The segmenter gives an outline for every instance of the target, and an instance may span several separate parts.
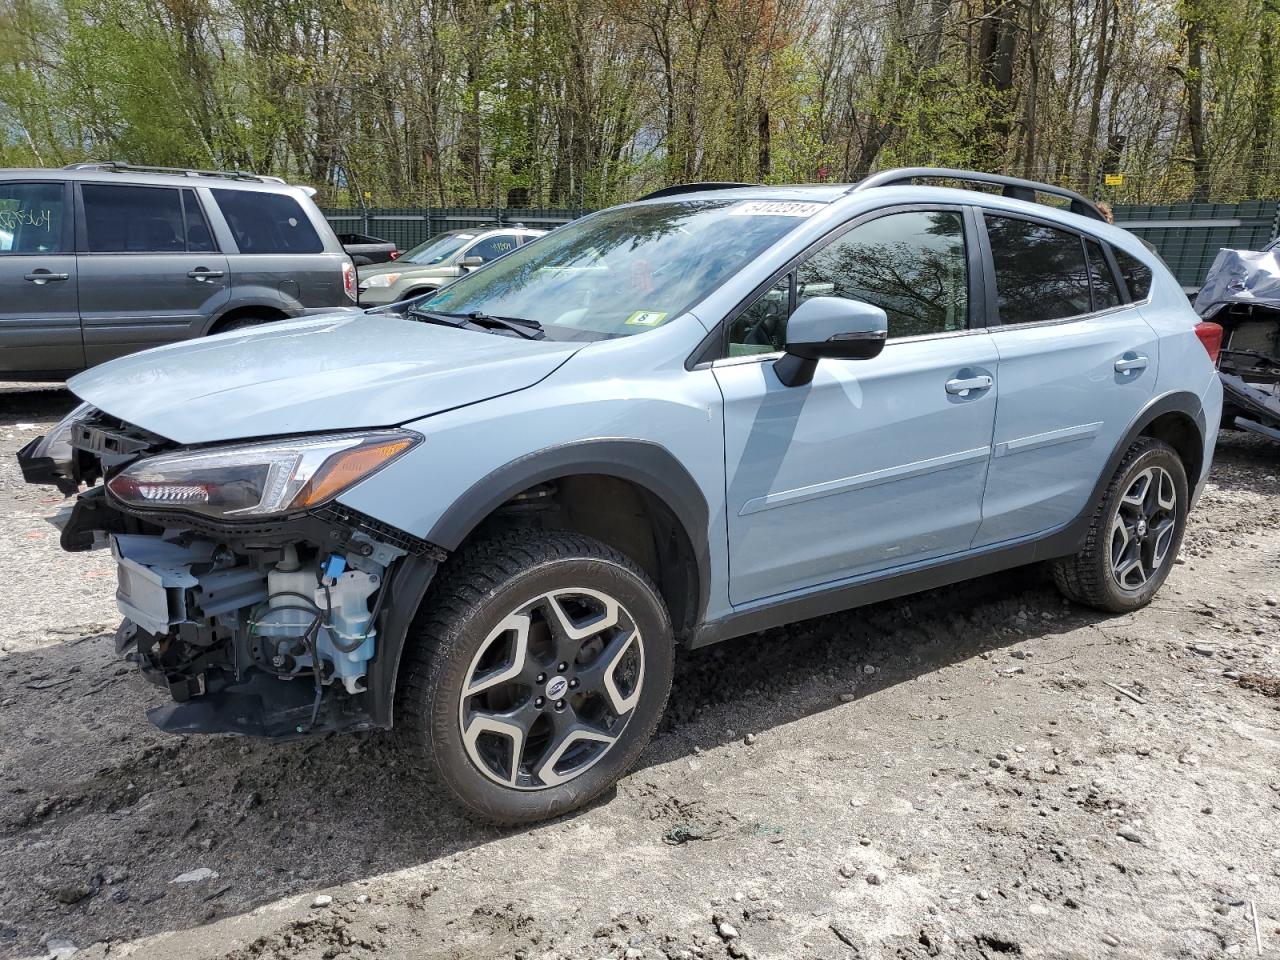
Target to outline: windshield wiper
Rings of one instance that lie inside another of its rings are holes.
[[[465,314],[422,310],[415,306],[406,311],[409,316],[430,322],[460,328],[473,327],[485,330],[503,330],[512,332],[523,338],[536,340],[545,338],[545,331],[539,322],[523,318],[492,316],[476,310]]]
[[[454,315],[422,310],[414,306],[407,311],[408,316],[419,318],[428,322],[459,328],[467,326],[467,318],[458,318]]]
[[[508,330],[528,339],[541,339],[545,337],[545,332],[542,324],[537,321],[524,318],[489,315],[480,311],[473,311],[465,314],[451,313],[442,316],[462,318],[477,325],[491,329],[503,329]]]

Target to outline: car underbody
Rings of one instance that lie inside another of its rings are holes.
[[[149,719],[162,730],[177,733],[228,733],[284,739],[333,731],[390,727],[396,664],[412,614],[445,552],[422,540],[334,503],[296,516],[245,523],[225,523],[169,511],[152,513],[123,508],[98,481],[142,456],[162,451],[167,441],[97,413],[75,427],[71,464],[23,462],[28,479],[91,485],[58,515],[63,548],[73,551],[109,547],[118,567],[117,605],[126,618],[116,636],[117,651],[137,663],[146,679],[169,692],[173,702],[149,711]]]

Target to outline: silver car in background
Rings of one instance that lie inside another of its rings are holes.
[[[545,234],[544,230],[529,229],[519,223],[506,226],[486,226],[449,231],[434,236],[406,252],[394,261],[358,267],[359,299],[362,306],[375,307],[410,299],[432,291],[467,273],[496,259]]]

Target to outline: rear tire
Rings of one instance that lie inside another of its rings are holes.
[[[1130,612],[1148,604],[1168,575],[1181,546],[1189,505],[1188,486],[1184,465],[1172,447],[1158,439],[1142,437],[1129,448],[1092,518],[1084,546],[1077,554],[1052,562],[1055,584],[1065,596],[1078,603],[1112,613]]]
[[[479,542],[452,558],[418,616],[399,687],[397,725],[402,726],[410,755],[434,767],[461,803],[492,821],[522,824],[559,815],[583,806],[613,785],[635,762],[654,733],[666,703],[673,673],[674,647],[669,615],[653,583],[631,560],[601,542],[572,533],[512,531]]]

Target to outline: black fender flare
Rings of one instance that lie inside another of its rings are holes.
[[[705,616],[710,588],[709,509],[701,488],[678,459],[661,445],[648,441],[610,438],[577,441],[545,448],[503,465],[476,482],[454,501],[424,538],[433,545],[452,552],[497,508],[520,492],[538,484],[570,475],[600,474],[628,481],[665,503],[682,527],[697,564],[698,594],[693,626],[700,625]],[[394,700],[402,652],[417,611],[426,597],[439,565],[427,557],[411,557],[400,560],[390,582],[391,594],[381,621],[383,642],[371,665],[368,686],[372,697],[371,711],[375,725],[388,728],[393,724]]]
[[[1169,413],[1181,413],[1190,418],[1197,428],[1199,450],[1203,450],[1208,428],[1201,398],[1193,393],[1186,391],[1172,391],[1154,398],[1146,404],[1133,420],[1120,443],[1113,452],[1090,500],[1091,506],[1096,504],[1129,448],[1155,420]],[[1188,476],[1188,483],[1193,489],[1199,481],[1199,476]]]
[[[669,509],[680,526],[695,559],[699,586],[692,623],[699,624],[706,613],[710,587],[709,506],[702,490],[683,464],[666,447],[651,441],[621,438],[603,438],[574,441],[541,449],[503,465],[477,481],[452,503],[426,536],[428,541],[452,552],[492,512],[515,495],[537,484],[572,475],[599,474],[631,482]]]
[[[499,467],[476,482],[454,501],[424,539],[451,551],[495,509],[522,491],[538,484],[569,475],[602,474],[633,482],[661,499],[679,519],[696,552],[706,552],[709,510],[701,489],[682,463],[664,447],[651,441],[609,438],[577,441],[541,449]]]

